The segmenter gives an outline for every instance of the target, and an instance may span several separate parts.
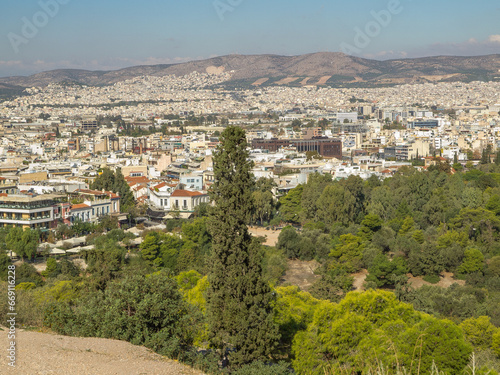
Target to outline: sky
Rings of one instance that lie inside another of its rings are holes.
[[[480,55],[500,53],[500,2],[496,0],[358,0],[351,1],[293,0],[20,0],[1,0],[0,25],[0,77],[31,74],[61,68],[108,70],[143,64],[168,64],[231,54],[266,54],[295,55],[318,52],[343,52],[362,57],[381,60],[442,55]]]

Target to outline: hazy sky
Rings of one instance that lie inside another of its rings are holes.
[[[500,53],[500,2],[496,0],[465,1],[461,0],[358,0],[352,1],[290,0],[47,0],[1,0],[0,27],[0,76],[24,75],[57,68],[111,69],[141,64],[170,63],[230,54],[260,54],[265,53],[289,55],[326,51],[343,51],[363,57],[381,59],[438,55],[474,55]]]

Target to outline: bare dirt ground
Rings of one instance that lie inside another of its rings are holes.
[[[307,83],[311,77],[307,77],[301,81],[300,84],[302,85],[306,85]]]
[[[435,285],[443,288],[447,288],[451,286],[451,285],[455,283],[464,286],[465,284],[465,280],[457,280],[453,279],[453,274],[448,272],[441,273],[440,281],[436,284],[432,284],[423,280],[422,276],[415,277],[410,274],[406,274],[409,278],[408,282],[412,287],[417,289],[425,285]]]
[[[287,283],[298,286],[301,290],[306,291],[312,286],[312,284],[321,277],[315,274],[314,275],[314,270],[320,266],[320,264],[314,260],[312,261],[288,260],[288,269],[284,275],[281,280],[282,284]]]
[[[354,279],[353,284],[353,288],[356,290],[363,291],[364,289],[363,285],[366,278],[368,274],[368,271],[365,269],[363,269],[359,272],[351,275]]]
[[[349,83],[353,83],[364,82],[364,80],[360,77],[357,76],[353,78],[355,79],[349,82]]]
[[[277,85],[285,85],[295,81],[299,79],[301,77],[288,77],[283,79],[274,83]]]
[[[319,81],[315,84],[318,85],[322,85],[326,84],[326,82],[333,76],[324,76],[322,77],[321,77]]]
[[[457,73],[454,73],[456,74],[440,75],[423,75],[419,77],[426,79],[430,81],[439,81],[444,79],[448,79],[461,74]]]
[[[16,368],[8,367],[7,350],[0,357],[0,374],[29,375],[120,375],[124,374],[131,375],[145,374],[150,375],[203,375],[203,373],[161,356],[145,348],[121,341],[96,338],[77,338],[29,331],[17,330],[16,335]],[[8,348],[7,329],[0,330],[0,341],[4,350]]]
[[[269,80],[269,78],[263,78],[259,79],[253,83],[251,84],[255,86],[259,86],[261,85]]]
[[[271,246],[275,246],[278,241],[279,234],[281,233],[281,230],[266,230],[265,228],[259,227],[249,227],[249,232],[254,236],[259,237],[257,236],[267,237],[265,243],[264,241],[264,245]]]

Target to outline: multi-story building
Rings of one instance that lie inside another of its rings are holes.
[[[175,190],[170,197],[170,206],[172,210],[178,210],[182,212],[194,212],[194,210],[200,203],[209,203],[209,198],[208,194],[196,191],[180,190]]]
[[[163,182],[155,186],[149,188],[149,199],[152,205],[158,208],[169,211],[170,207],[170,197],[176,186],[175,184],[168,184]]]
[[[192,190],[203,190],[203,175],[191,174],[187,174],[189,175],[182,175],[180,178],[180,183],[184,185],[185,189]]]
[[[73,222],[78,219],[87,222],[96,222],[100,217],[108,215],[116,215],[120,213],[120,197],[112,192],[101,191],[85,189],[80,189],[72,193],[73,199],[80,200],[80,202],[76,203],[71,206],[71,219]]]
[[[0,226],[14,226],[34,229],[47,230],[56,226],[59,218],[59,202],[63,202],[67,197],[63,195],[43,194],[45,195],[6,195],[0,196]]]
[[[17,192],[17,187],[16,182],[12,179],[4,177],[0,177],[0,194],[13,194]]]
[[[319,155],[328,158],[333,158],[342,159],[342,144],[341,140],[324,137],[316,137],[307,140],[295,139],[280,139],[274,138],[269,140],[259,139],[252,140],[252,148],[268,150],[271,152],[275,152],[284,147],[295,147],[298,152],[317,151]]]

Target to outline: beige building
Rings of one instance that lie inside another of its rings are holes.
[[[124,177],[137,177],[148,176],[148,166],[146,165],[140,165],[138,166],[125,166],[121,167],[121,170]]]
[[[41,172],[29,173],[21,174],[19,179],[19,183],[21,184],[33,182],[37,182],[44,181],[48,180],[48,175],[47,171],[43,171]]]

